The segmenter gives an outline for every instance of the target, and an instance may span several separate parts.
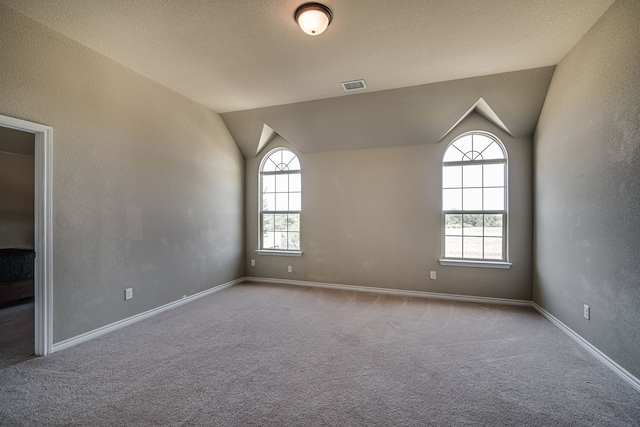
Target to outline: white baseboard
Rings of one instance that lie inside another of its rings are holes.
[[[623,368],[601,351],[574,331],[543,308],[534,302],[531,303],[533,308],[546,318],[601,362],[640,393],[640,380]]]
[[[62,341],[58,343],[53,344],[52,348],[52,352],[56,352],[90,340],[150,317],[165,311],[179,306],[203,297],[241,282],[246,281],[244,277],[225,283],[201,292],[188,296],[181,299],[147,311],[116,322]]]
[[[477,303],[484,303],[505,305],[524,306],[531,307],[531,301],[499,298],[471,296],[439,293],[382,288],[348,285],[313,282],[282,279],[277,279],[254,277],[244,277],[247,282],[260,282],[278,284],[285,284],[301,286],[353,291],[393,295],[419,297],[444,300]]]

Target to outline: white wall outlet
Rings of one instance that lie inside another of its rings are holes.
[[[133,290],[132,288],[128,288],[126,289],[125,290],[125,300],[129,300],[133,298]]]
[[[589,306],[586,304],[584,304],[584,318],[588,320],[590,320],[590,306]]]
[[[430,271],[430,279],[432,280],[436,280],[437,276],[436,271]]]
[[[250,263],[251,267],[255,267],[256,263],[255,259],[251,259]]]
[[[288,266],[287,269],[287,270],[290,274],[292,271],[292,266]]]

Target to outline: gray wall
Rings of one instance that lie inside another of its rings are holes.
[[[218,114],[187,99],[0,4],[0,114],[53,126],[53,241],[54,343],[243,276],[244,272],[244,220],[243,210],[244,160]],[[133,286],[135,299],[124,302],[124,290]]]
[[[555,72],[535,135],[535,184],[536,262],[533,298],[540,305],[636,376],[640,377],[640,185],[640,3],[636,0],[618,0],[561,62]],[[591,321],[583,319],[584,303],[591,305]]]
[[[280,137],[271,142],[259,155],[246,161],[246,212],[247,272],[250,276],[480,296],[529,300],[531,296],[532,218],[531,196],[532,192],[531,138],[513,139],[474,112],[439,144],[305,154],[298,151]],[[441,247],[441,165],[443,153],[448,143],[458,135],[469,130],[486,130],[496,135],[505,143],[509,157],[511,259],[514,266],[509,270],[439,266]],[[295,258],[257,255],[258,239],[258,170],[261,158],[278,145],[291,148],[301,159],[303,192],[301,231],[303,257]],[[429,270],[437,270],[437,281],[429,280]],[[256,267],[249,266],[251,258],[256,259]],[[287,273],[287,265],[293,266],[293,273]]]
[[[0,248],[24,248],[33,249],[34,241],[34,157],[28,155],[4,152],[0,151]]]

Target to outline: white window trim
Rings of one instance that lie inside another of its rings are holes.
[[[261,249],[254,251],[259,255],[281,256],[290,257],[300,257],[304,254],[303,253],[302,251],[290,250],[282,251],[284,250],[275,250]]]
[[[442,258],[438,260],[442,266],[470,267],[483,268],[505,269],[509,269],[513,264],[509,262],[499,261],[490,261],[468,260],[454,259]]]

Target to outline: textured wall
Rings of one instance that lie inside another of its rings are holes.
[[[219,115],[46,28],[0,4],[0,114],[53,126],[53,199],[54,343],[226,282],[244,276],[243,199],[244,160]],[[124,290],[133,286],[135,299],[124,302]]]
[[[20,154],[0,152],[0,248],[27,248],[32,249],[34,244],[34,157]],[[32,140],[31,145],[35,144]]]
[[[557,67],[535,135],[536,264],[533,296],[535,301],[636,376],[640,377],[640,68],[640,3],[636,0],[618,0]],[[585,303],[591,305],[591,321],[584,320],[582,310]]]
[[[281,138],[277,138],[255,158],[248,159],[246,164],[247,274],[252,276],[389,288],[504,298],[530,299],[531,283],[532,208],[531,203],[531,138],[513,139],[478,115],[473,113],[441,143],[418,146],[303,154],[293,150],[301,159],[303,192],[301,231],[303,257],[295,258],[257,255],[258,235],[258,169],[262,157],[276,146],[290,146]],[[467,130],[484,130],[494,133],[505,143],[509,156],[511,260],[514,266],[509,270],[440,266],[439,261],[441,246],[441,165],[443,152],[449,141]],[[428,280],[430,269],[438,272],[437,281]],[[250,258],[256,259],[256,267],[249,267]],[[293,266],[293,273],[287,273],[287,265]]]

